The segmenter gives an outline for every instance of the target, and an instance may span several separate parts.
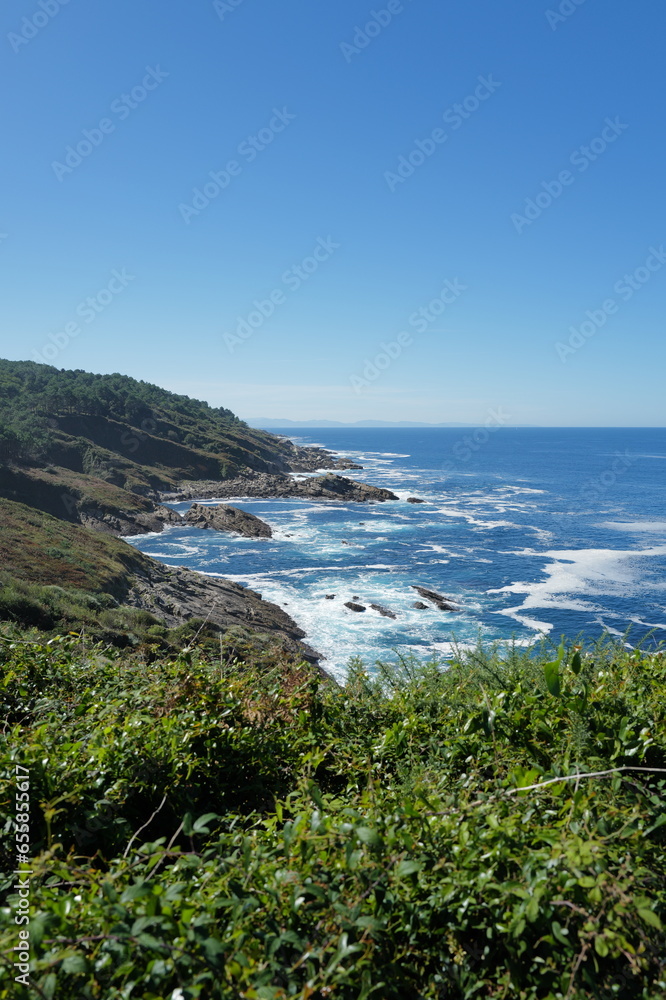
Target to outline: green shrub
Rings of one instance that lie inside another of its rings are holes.
[[[11,811],[14,761],[30,769],[32,870],[31,977],[37,994],[60,1000],[87,998],[309,1000],[516,998],[520,1000],[653,1000],[666,995],[666,810],[666,667],[663,656],[602,645],[590,651],[475,650],[446,665],[409,660],[368,671],[356,660],[343,688],[280,654],[257,656],[239,633],[213,658],[193,649],[151,663],[135,654],[89,648],[67,638],[42,644],[0,640],[3,776],[0,791],[3,813]],[[5,881],[8,906],[0,912],[0,954],[6,963],[17,938],[10,906],[17,906],[11,875]],[[14,983],[7,964],[0,999],[34,995]],[[4,828],[7,851],[11,850],[11,825]]]

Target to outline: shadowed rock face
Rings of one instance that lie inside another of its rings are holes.
[[[418,594],[426,600],[429,601],[441,610],[446,611],[456,611],[461,610],[447,598],[438,593],[427,589],[420,586],[412,585],[412,589],[416,590]],[[421,606],[420,602],[416,602],[415,607]]]
[[[181,489],[178,493],[165,495],[164,499],[177,500],[234,497],[283,498],[294,497],[327,500],[337,500],[357,502],[381,502],[399,499],[391,491],[348,479],[331,473],[302,480],[296,480],[289,476],[258,473],[248,473],[239,477],[218,482],[190,482],[181,484]]]
[[[272,537],[272,531],[269,525],[254,515],[228,505],[207,506],[195,503],[185,515],[183,520],[190,525],[201,528],[209,528],[220,531],[238,533],[247,537]]]
[[[302,641],[306,633],[279,607],[262,599],[259,594],[234,582],[218,578],[211,578],[183,568],[166,567],[152,560],[144,559],[142,568],[133,574],[131,589],[125,598],[125,603],[149,611],[170,627],[177,627],[192,618],[204,618],[223,629],[240,628],[261,633],[277,640],[288,650],[313,662],[320,656]]]

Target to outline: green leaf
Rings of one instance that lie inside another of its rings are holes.
[[[415,874],[421,871],[423,866],[418,862],[407,860],[402,860],[396,867],[395,872],[396,876],[400,878]]]
[[[42,993],[47,1000],[53,1000],[57,986],[57,976],[53,973],[49,973],[40,985]]]
[[[155,951],[160,954],[164,954],[168,953],[168,947],[166,943],[157,939],[152,935],[145,933],[141,933],[137,936],[136,940],[139,945],[151,951]]]
[[[544,663],[544,672],[547,686],[551,695],[558,697],[561,693],[560,672],[559,674],[560,660]]]
[[[609,953],[609,948],[607,943],[604,937],[599,935],[595,937],[594,944],[595,950],[600,957],[606,957]]]
[[[357,827],[355,832],[359,840],[369,846],[374,847],[381,845],[381,839],[375,830],[367,827]]]
[[[653,910],[645,908],[638,908],[638,914],[645,923],[661,931],[662,929],[662,922]]]
[[[666,812],[665,814],[660,815],[654,824],[645,831],[644,835],[646,836],[653,832],[660,827],[666,824]]]
[[[581,657],[580,652],[576,651],[572,659],[571,663],[571,667],[574,673],[577,675],[579,674],[582,668],[582,661]]]
[[[566,936],[567,930],[560,925],[558,921],[552,921],[551,928],[554,937],[560,944],[569,945],[569,942]]]
[[[199,817],[194,823],[192,827],[192,832],[197,833],[209,833],[208,824],[213,820],[219,818],[217,813],[208,813]]]
[[[321,809],[325,808],[325,803],[318,785],[312,781],[308,781],[308,791],[315,804]]]
[[[225,953],[225,948],[219,940],[212,938],[207,938],[203,944],[203,950],[208,961],[215,965],[221,964]],[[238,958],[238,955],[234,957]]]
[[[77,954],[73,954],[65,958],[62,964],[62,971],[68,974],[72,974],[87,973],[89,968],[87,960],[84,956]]]

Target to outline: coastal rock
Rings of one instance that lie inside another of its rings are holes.
[[[123,511],[112,508],[82,503],[78,510],[78,522],[84,526],[101,533],[118,537],[135,535],[163,531],[165,525],[182,523],[181,515],[167,507],[160,505],[155,505],[152,510],[144,511]]]
[[[396,619],[397,615],[393,612],[380,605],[376,604],[371,604],[370,607],[381,615],[388,618]]]
[[[325,599],[329,600],[333,600],[334,599],[336,595],[334,594],[326,594],[325,597]]]
[[[419,595],[426,600],[437,606],[440,610],[452,612],[460,610],[459,607],[452,603],[451,600],[438,593],[416,585],[412,585],[412,589],[416,590]]]
[[[182,568],[171,568],[144,557],[141,567],[133,571],[130,591],[124,597],[124,603],[150,612],[172,629],[194,618],[203,618],[226,631],[231,628],[262,634],[279,641],[288,651],[316,663],[320,655],[301,641],[306,634],[281,608],[261,598],[259,594],[234,582],[219,578],[213,578]]]
[[[231,506],[225,505],[208,506],[195,503],[185,515],[183,520],[190,525],[201,528],[211,528],[218,531],[237,533],[247,537],[272,537],[272,531],[269,525],[254,515]]]
[[[414,497],[408,497],[406,501],[406,502],[414,504],[419,504],[427,502],[422,499]]]
[[[289,498],[293,497],[320,500],[333,500],[364,503],[398,500],[397,496],[388,490],[352,480],[330,473],[320,476],[298,480],[288,475],[248,472],[234,478],[217,482],[209,481],[191,481],[182,483],[179,492],[162,496],[171,501],[179,501],[191,499],[246,497],[269,498]]]
[[[413,608],[421,610],[428,610],[428,606],[422,602],[421,601],[417,601],[412,604]]]
[[[363,612],[367,611],[365,606],[349,601],[351,602],[345,602],[345,607],[346,607],[355,612]]]

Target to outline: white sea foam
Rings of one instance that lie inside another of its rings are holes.
[[[637,562],[642,559],[651,558],[666,554],[666,546],[658,546],[644,550],[622,550],[594,549],[550,551],[543,555],[553,560],[543,568],[547,579],[537,582],[516,582],[504,587],[490,590],[488,594],[525,594],[524,602],[516,608],[507,609],[500,613],[507,614],[526,625],[527,619],[520,612],[536,608],[593,612],[603,611],[598,606],[573,595],[586,595],[590,597],[625,597],[641,585],[643,571]],[[536,554],[531,551],[517,554]]]

